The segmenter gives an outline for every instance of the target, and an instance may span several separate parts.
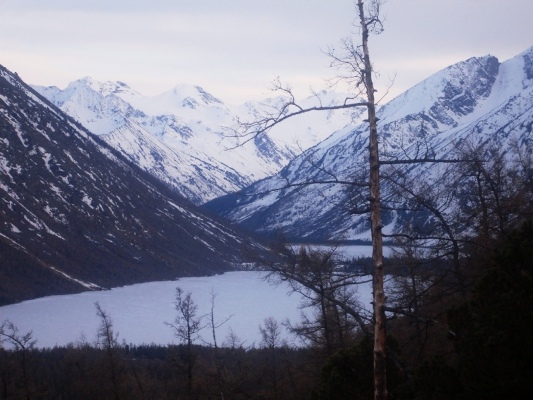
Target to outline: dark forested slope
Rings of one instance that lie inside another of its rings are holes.
[[[114,286],[149,280],[168,279],[188,275],[209,274],[227,269],[232,262],[238,261],[238,255],[248,240],[246,236],[203,214],[190,203],[129,162],[36,93],[17,76],[0,66],[0,305],[39,296]]]

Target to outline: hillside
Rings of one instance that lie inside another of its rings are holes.
[[[240,261],[239,254],[251,241],[247,236],[204,214],[187,200],[135,165],[40,96],[16,75],[0,66],[0,305],[40,296],[105,288],[152,280],[174,279],[180,276],[213,274],[231,268],[232,263]]]

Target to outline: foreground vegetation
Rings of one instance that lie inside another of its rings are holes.
[[[222,347],[196,345],[186,333],[196,319],[194,304],[189,294],[178,291],[176,301],[177,318],[173,326],[183,345],[166,347],[154,345],[135,346],[118,343],[108,314],[96,304],[101,323],[97,333],[98,343],[48,349],[37,349],[31,335],[20,333],[15,326],[4,321],[1,331],[2,342],[12,349],[0,348],[0,399],[346,399],[371,399],[373,395],[372,374],[372,340],[345,315],[326,313],[329,323],[303,323],[286,327],[308,339],[308,348],[290,348],[280,340],[280,324],[269,318],[261,328],[262,340],[259,347],[244,348],[235,335]],[[533,225],[528,222],[515,231],[478,265],[470,260],[471,271],[477,271],[478,278],[465,297],[450,288],[450,281],[433,264],[424,269],[424,260],[418,260],[419,276],[432,283],[411,299],[411,315],[389,312],[388,384],[391,397],[398,399],[521,399],[533,391],[533,374],[529,364],[533,356],[533,345],[529,339],[533,322]],[[402,283],[410,282],[408,264],[404,257],[394,279],[398,284],[390,290],[391,305],[407,301],[409,291],[399,289]],[[302,266],[303,259],[323,265],[325,254],[300,251],[299,255]]]

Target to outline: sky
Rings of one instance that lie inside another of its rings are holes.
[[[292,87],[298,98],[327,87],[327,79],[335,76],[325,52],[329,46],[335,47],[341,39],[357,33],[353,0],[0,0],[0,64],[20,75],[27,83],[65,88],[69,82],[88,76],[100,81],[121,81],[145,95],[154,95],[170,90],[181,83],[199,85],[228,104],[238,104],[267,97],[273,80],[278,77]],[[503,61],[533,46],[533,0],[387,0],[382,9],[385,30],[381,35],[370,37],[370,49],[375,68],[379,73],[377,90],[384,94],[394,80],[385,102],[448,65],[474,56],[493,55]]]

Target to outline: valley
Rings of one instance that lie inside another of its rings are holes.
[[[266,134],[260,131],[244,137],[224,124],[242,118],[285,118],[289,106],[304,110],[293,98],[272,98],[261,104],[248,104],[236,111],[198,86],[184,85],[149,99],[120,82],[100,83],[86,77],[64,88],[29,86],[16,74],[0,66],[0,314],[0,377],[5,399],[9,390],[29,399],[48,391],[58,397],[121,398],[169,398],[179,393],[206,399],[232,394],[236,398],[349,399],[362,388],[367,393],[356,398],[371,398],[371,380],[388,376],[393,398],[478,398],[471,393],[486,393],[480,398],[521,398],[531,381],[527,375],[530,323],[533,180],[533,47],[503,62],[493,56],[473,57],[445,68],[377,109],[379,132],[369,144],[367,123],[360,112],[333,114]],[[301,102],[336,105],[343,103],[335,93],[321,92]],[[373,146],[378,154],[369,168],[368,149]],[[349,246],[367,244],[375,238],[373,251]],[[368,181],[369,173],[379,171],[377,185]],[[286,243],[314,243],[307,249]],[[381,237],[387,245],[382,259]],[[363,253],[364,259],[345,260]],[[270,281],[262,280],[268,270]]]

